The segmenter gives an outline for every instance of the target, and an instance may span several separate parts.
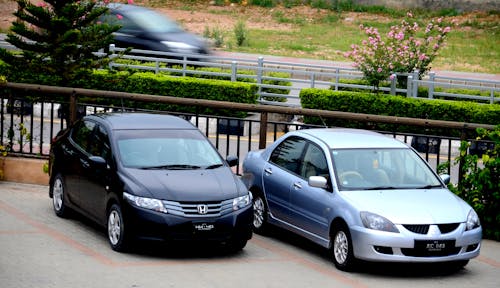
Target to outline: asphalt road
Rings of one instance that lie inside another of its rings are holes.
[[[457,271],[445,271],[442,265],[427,266],[378,264],[365,264],[356,273],[344,273],[335,268],[323,249],[281,230],[275,230],[268,236],[255,235],[242,252],[232,254],[209,247],[192,247],[157,245],[145,242],[142,247],[129,254],[116,253],[110,249],[103,230],[89,222],[77,217],[62,219],[55,216],[48,195],[48,187],[7,182],[0,182],[0,286],[4,288],[41,287],[237,287],[419,287],[500,287],[500,242],[483,240],[481,255],[470,262],[464,269]]]

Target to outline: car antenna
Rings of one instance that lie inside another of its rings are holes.
[[[122,108],[121,112],[124,113],[125,109],[124,106],[123,97],[121,97],[120,100],[121,100],[121,104]]]
[[[318,115],[324,127],[324,128],[328,128],[328,126],[321,115]]]

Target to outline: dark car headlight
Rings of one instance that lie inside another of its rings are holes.
[[[125,192],[123,192],[123,195],[124,199],[128,200],[131,204],[138,207],[155,211],[164,213],[168,213],[167,209],[164,206],[162,201],[158,199],[143,197],[136,196]]]
[[[480,227],[480,221],[478,216],[476,212],[472,209],[471,209],[468,215],[466,225],[466,231],[472,230],[476,228]]]
[[[366,228],[376,230],[390,232],[399,233],[399,231],[393,223],[389,220],[377,214],[368,212],[360,212],[360,216],[363,224]]]
[[[247,195],[239,197],[233,199],[233,210],[235,211],[243,208],[252,204],[252,198],[250,193],[247,194]]]

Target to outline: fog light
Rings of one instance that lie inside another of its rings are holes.
[[[391,247],[378,246],[374,246],[374,249],[379,253],[384,254],[388,254],[392,255],[393,253],[393,251]]]

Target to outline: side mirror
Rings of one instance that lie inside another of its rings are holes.
[[[106,161],[103,157],[99,156],[90,156],[89,159],[91,162],[93,166],[100,168],[105,168],[107,165]]]
[[[233,167],[239,165],[239,160],[237,156],[229,155],[231,156],[227,156],[226,161],[230,167]]]
[[[310,176],[308,180],[308,184],[312,187],[327,189],[329,188],[328,186],[328,182],[326,178],[322,176]]]
[[[445,174],[441,174],[443,175],[440,175],[440,177],[445,184],[447,185],[449,184],[451,179],[450,175]]]

